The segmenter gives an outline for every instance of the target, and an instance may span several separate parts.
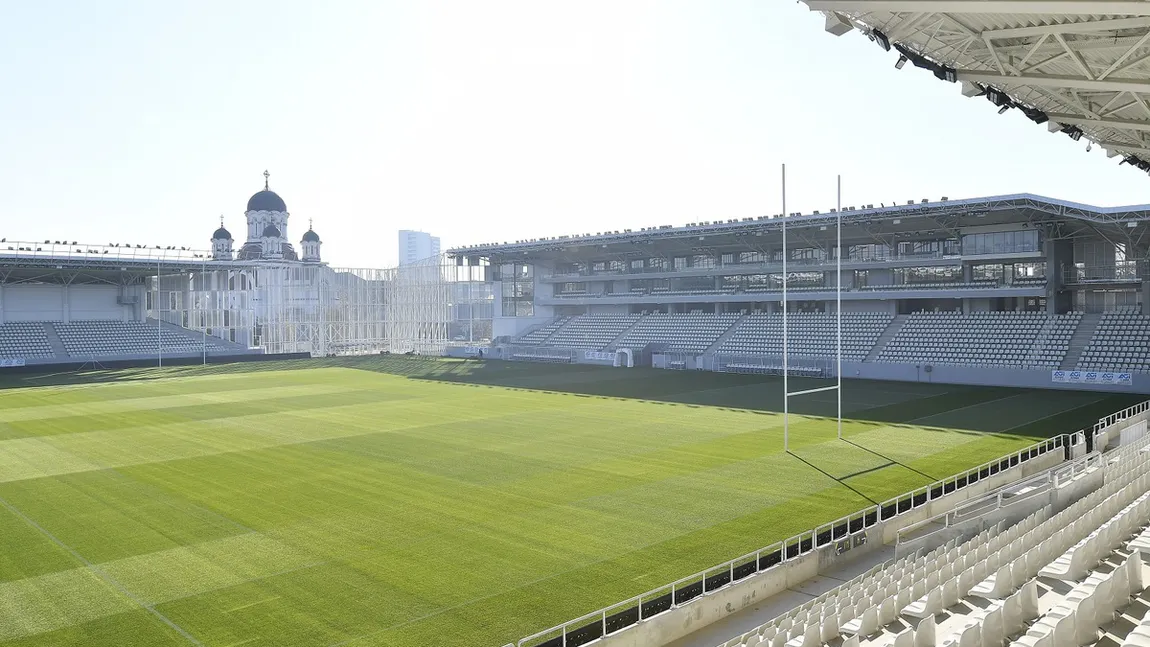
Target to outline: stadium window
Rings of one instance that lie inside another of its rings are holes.
[[[721,265],[731,265],[735,263],[736,254],[732,253],[726,253],[721,255]]]
[[[826,258],[826,254],[824,250],[819,248],[792,248],[789,252],[789,260],[796,261],[821,261]]]
[[[977,281],[995,281],[1000,282],[1003,280],[1004,272],[1003,266],[999,264],[985,264],[983,265],[976,265],[972,267],[972,280]]]
[[[1018,279],[1042,278],[1046,276],[1046,262],[1034,262],[1032,263],[1017,263],[1013,265],[1012,274],[1013,278]]]
[[[673,266],[674,270],[685,270],[688,266],[688,259],[685,257],[675,257],[673,260]]]
[[[652,269],[666,269],[668,266],[667,259],[663,258],[649,258],[648,261],[648,267]]]
[[[822,287],[824,283],[824,276],[823,272],[790,272],[788,275],[787,288],[805,287]],[[770,283],[772,287],[781,289],[783,281],[781,274],[772,274],[770,277]]]
[[[738,263],[762,263],[766,262],[766,256],[760,252],[740,252],[738,256]]]
[[[885,245],[877,244],[850,245],[847,250],[848,258],[852,260],[865,261],[886,260],[889,255],[889,248]]]
[[[968,255],[980,255],[1006,253],[1022,253],[1039,251],[1039,235],[1036,229],[1013,231],[969,234],[962,236],[962,253]]]
[[[869,283],[869,270],[854,270],[853,287],[856,288],[866,287]]]
[[[606,271],[606,262],[594,262],[592,265],[592,273],[602,273]]]
[[[637,259],[630,262],[630,268],[633,270],[642,271],[644,268],[644,261],[641,259]]]
[[[898,256],[925,256],[936,257],[941,255],[943,250],[943,241],[939,240],[933,240],[929,241],[905,241],[898,243]]]
[[[930,284],[937,283],[958,282],[962,281],[962,266],[943,266],[936,267],[896,268],[894,272],[895,284]]]
[[[691,268],[707,269],[715,267],[715,258],[710,255],[694,255],[691,259]]]

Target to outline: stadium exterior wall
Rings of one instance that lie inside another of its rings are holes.
[[[850,378],[911,382],[929,382],[949,384],[1073,390],[1088,390],[1101,392],[1150,394],[1150,375],[1133,373],[1131,386],[1107,385],[1058,384],[1053,382],[1050,370],[1011,369],[932,365],[929,373],[922,365],[870,363],[843,363],[843,377]]]

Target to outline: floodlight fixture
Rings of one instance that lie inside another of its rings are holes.
[[[896,62],[895,67],[896,69],[901,70],[908,61],[909,59],[905,55],[901,55]]]

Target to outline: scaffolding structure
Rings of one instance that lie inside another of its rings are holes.
[[[319,356],[414,352],[439,356],[453,340],[452,331],[463,329],[456,320],[462,311],[469,316],[467,332],[483,328],[474,321],[491,308],[477,307],[474,300],[483,300],[485,292],[471,284],[484,284],[485,267],[459,267],[443,255],[416,263],[388,269],[342,268],[294,262],[202,263],[200,269],[165,272],[162,267],[146,282],[146,318],[179,327],[269,354],[302,353]]]

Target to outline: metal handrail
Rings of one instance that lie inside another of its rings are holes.
[[[91,260],[113,260],[143,262],[168,261],[200,261],[210,256],[211,251],[199,249],[175,247],[118,245],[75,243],[15,241],[5,241],[0,244],[0,259],[9,259],[13,258],[49,260],[53,259],[70,260],[78,259]]]

